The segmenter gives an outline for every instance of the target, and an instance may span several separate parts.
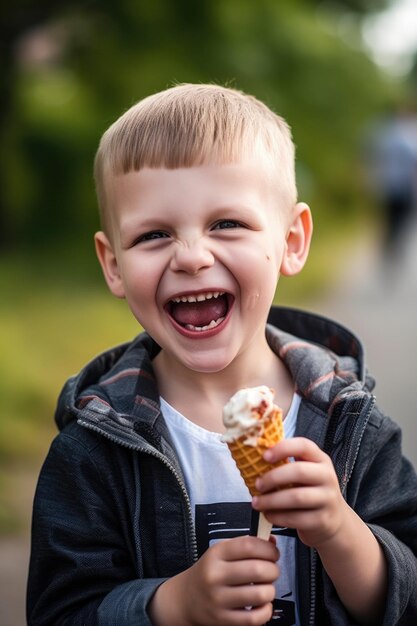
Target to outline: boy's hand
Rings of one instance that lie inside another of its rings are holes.
[[[280,573],[276,564],[279,553],[274,543],[247,536],[222,541],[209,548],[193,566],[180,574],[168,580],[159,587],[151,602],[149,611],[152,623],[158,626],[170,625],[193,626],[234,626],[252,626],[265,624],[272,616],[272,602],[275,597],[275,589],[273,583]],[[250,611],[246,607],[252,607]]]
[[[297,461],[283,465],[268,472],[258,480],[257,485],[262,494],[252,500],[254,508],[263,512],[269,521],[279,526],[295,528],[301,540],[307,545],[317,549],[324,567],[332,581],[341,600],[357,623],[382,623],[388,580],[386,560],[382,548],[369,528],[343,498],[331,459],[313,442],[305,438],[295,438],[282,441],[265,453],[265,459],[274,462],[291,456]]]
[[[265,459],[274,462],[292,456],[297,462],[283,465],[264,474],[257,482],[257,486],[262,495],[254,498],[253,505],[256,510],[263,511],[269,521],[279,526],[295,528],[302,542],[311,547],[319,548],[323,544],[335,537],[341,529],[347,512],[348,506],[342,496],[335,471],[331,459],[310,439],[298,437],[282,441],[265,453]]]

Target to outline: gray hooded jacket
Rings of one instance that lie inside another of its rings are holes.
[[[28,625],[150,625],[146,606],[159,584],[192,565],[197,557],[195,531],[184,479],[159,406],[159,398],[151,363],[159,348],[145,332],[133,341],[101,354],[65,385],[59,400],[56,417],[60,433],[53,443],[41,472],[34,503],[31,558],[28,585]],[[332,457],[344,498],[368,525],[384,549],[389,569],[389,586],[382,626],[417,625],[417,476],[411,464],[401,455],[401,430],[377,409],[371,390],[374,383],[366,376],[362,345],[347,329],[322,317],[290,309],[273,308],[266,331],[269,344],[288,366],[301,399],[296,435],[311,438]],[[355,623],[345,610],[315,551],[298,542],[297,565],[301,622],[303,626],[346,625]]]

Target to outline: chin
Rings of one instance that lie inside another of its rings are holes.
[[[212,355],[203,354],[201,355],[195,355],[195,358],[188,358],[182,362],[186,368],[198,373],[213,374],[226,370],[233,361],[233,357],[228,356]]]

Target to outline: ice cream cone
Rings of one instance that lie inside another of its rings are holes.
[[[228,447],[245,482],[252,496],[260,494],[255,485],[257,478],[273,468],[277,467],[286,463],[287,459],[280,461],[274,465],[264,460],[263,455],[267,449],[275,445],[284,438],[284,430],[281,409],[275,406],[274,409],[263,422],[263,426],[261,431],[257,437],[248,437],[248,433],[242,435],[238,438],[227,442]]]

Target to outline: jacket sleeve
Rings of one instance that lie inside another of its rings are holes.
[[[401,429],[388,418],[380,415],[371,420],[364,438],[356,473],[362,475],[355,488],[355,477],[352,477],[352,490],[357,492],[354,508],[367,524],[383,548],[388,567],[388,589],[383,626],[410,626],[417,623],[417,475],[411,463],[401,455]]]
[[[143,579],[140,575],[140,562],[129,539],[128,522],[119,502],[112,495],[112,467],[109,463],[104,471],[96,465],[91,449],[69,434],[61,433],[53,443],[40,474],[33,508],[31,556],[28,581],[27,614],[29,626],[82,625],[150,625],[146,607],[157,587],[166,579]]]

